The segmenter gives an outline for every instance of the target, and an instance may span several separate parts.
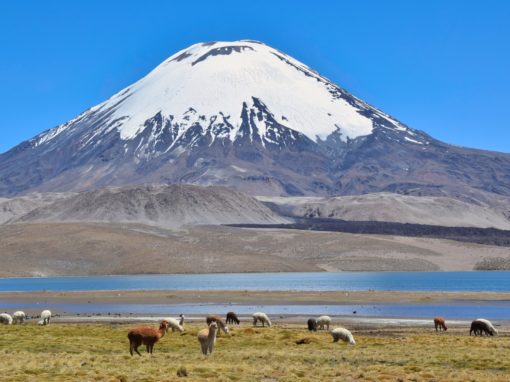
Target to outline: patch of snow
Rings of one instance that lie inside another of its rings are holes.
[[[230,165],[231,168],[237,171],[242,173],[246,173],[247,171],[246,169],[239,167],[235,165]]]
[[[413,143],[422,145],[423,143],[419,141],[409,138],[410,137],[405,136],[404,138],[405,140]]]

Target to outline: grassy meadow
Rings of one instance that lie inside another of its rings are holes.
[[[152,357],[140,346],[142,357],[129,355],[127,333],[131,325],[101,324],[52,324],[42,328],[31,323],[24,325],[0,326],[0,381],[171,381],[175,380],[248,381],[434,381],[510,381],[510,336],[504,335],[491,338],[469,337],[467,329],[456,329],[436,334],[433,329],[400,329],[396,328],[353,330],[358,345],[350,346],[341,342],[334,344],[328,332],[309,333],[305,328],[294,325],[278,325],[271,328],[253,328],[247,324],[232,329],[230,336],[219,335],[213,354],[205,358],[202,354],[195,334],[206,325],[187,324],[185,333],[169,333],[156,344]],[[309,343],[298,345],[295,341],[308,338]]]

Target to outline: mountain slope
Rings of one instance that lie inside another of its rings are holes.
[[[510,221],[501,209],[494,209],[487,206],[472,204],[450,198],[440,197],[400,195],[393,193],[377,193],[355,196],[327,197],[257,197],[277,213],[287,216],[306,218],[316,218],[339,219],[349,221],[368,221],[391,222],[432,225],[434,226],[496,228],[503,230],[510,230]]]
[[[8,223],[40,207],[50,205],[56,201],[71,195],[72,194],[58,193],[43,193],[45,194],[34,193],[22,197],[12,198],[0,198],[0,224]]]
[[[253,41],[199,43],[176,53],[139,81],[66,123],[49,130],[0,155],[0,196],[13,195],[34,191],[79,191],[105,187],[147,183],[185,183],[228,186],[256,195],[342,195],[384,191],[421,195],[449,196],[467,201],[505,203],[510,195],[510,155],[456,147],[439,142],[423,132],[411,129],[390,116],[360,100],[300,62],[269,46]]]
[[[60,198],[54,198],[54,202],[34,208],[11,219],[9,223],[46,222],[67,222],[132,223],[149,225],[167,228],[173,228],[185,225],[248,223],[272,223],[285,222],[286,219],[279,217],[257,200],[249,196],[224,187],[203,187],[188,185],[171,185],[169,186],[144,186],[113,188],[109,188],[74,194],[64,195]],[[29,200],[28,196],[22,199]]]

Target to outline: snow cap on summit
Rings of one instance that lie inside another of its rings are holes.
[[[160,113],[162,117],[171,121],[172,125],[179,126],[178,136],[182,136],[190,126],[197,122],[208,125],[219,119],[231,129],[222,136],[228,136],[233,142],[240,133],[242,108],[252,108],[257,101],[263,104],[274,120],[279,124],[305,135],[312,140],[324,139],[333,132],[339,132],[343,141],[370,134],[374,126],[372,115],[397,128],[403,128],[398,122],[354,97],[302,63],[283,53],[260,42],[249,40],[228,42],[209,42],[195,44],[174,54],[139,81],[117,93],[105,102],[90,109],[86,112],[108,112],[107,123],[102,124],[102,132],[118,129],[122,140],[132,140],[144,129],[146,121]],[[262,138],[266,132],[266,124],[258,123],[258,133]],[[50,139],[62,131],[61,126],[59,131],[39,139]]]

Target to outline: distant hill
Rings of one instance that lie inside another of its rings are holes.
[[[302,218],[318,218],[339,219],[349,221],[368,221],[393,222],[455,227],[477,227],[486,228],[491,227],[510,231],[510,205],[495,208],[488,205],[469,203],[446,197],[433,197],[402,195],[391,193],[375,193],[363,195],[321,198],[323,197],[258,197],[259,200],[264,202],[278,214]]]
[[[9,223],[45,222],[93,222],[116,223],[136,223],[168,228],[173,228],[189,224],[196,224],[271,223],[286,222],[284,218],[278,216],[263,204],[252,197],[227,188],[214,186],[206,187],[186,185],[154,186],[148,185],[105,189],[71,194],[29,195],[19,198],[0,200],[0,209],[6,206],[19,206],[11,209]]]

